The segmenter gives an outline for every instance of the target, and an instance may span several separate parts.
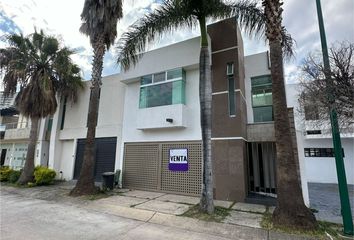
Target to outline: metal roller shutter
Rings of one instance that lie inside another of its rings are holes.
[[[117,138],[96,138],[95,141],[96,148],[95,161],[95,181],[101,182],[103,177],[101,177],[103,172],[113,172],[115,168],[115,164],[116,146]],[[78,179],[80,172],[82,164],[86,139],[79,139],[77,145],[76,158],[75,162],[74,175],[74,179]]]

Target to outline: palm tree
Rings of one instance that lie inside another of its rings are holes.
[[[273,214],[273,224],[292,227],[300,227],[306,229],[314,229],[316,226],[316,220],[312,212],[306,207],[304,203],[297,170],[297,166],[293,151],[291,134],[286,101],[286,95],[285,91],[283,67],[282,34],[282,2],[279,0],[263,0],[266,24],[266,36],[269,42],[271,67],[273,102],[276,145],[277,163],[277,206]]]
[[[97,192],[94,182],[95,147],[95,140],[99,101],[100,88],[102,84],[101,77],[103,66],[103,58],[105,53],[110,47],[113,44],[117,34],[117,22],[123,16],[122,7],[122,0],[85,0],[84,7],[81,16],[83,22],[80,28],[81,32],[89,37],[91,45],[92,45],[94,54],[92,68],[91,93],[89,105],[86,142],[83,161],[79,178],[75,187],[71,192],[73,196],[92,194]]]
[[[184,27],[191,28],[199,25],[201,36],[201,43],[199,69],[199,85],[200,107],[202,137],[203,159],[203,184],[200,205],[200,209],[205,212],[210,213],[214,212],[213,195],[212,168],[211,149],[211,107],[212,103],[211,84],[211,75],[210,58],[208,48],[208,43],[206,21],[208,18],[215,19],[221,19],[235,16],[242,27],[251,33],[262,33],[264,30],[264,20],[263,11],[257,7],[257,3],[245,1],[239,1],[235,3],[230,2],[226,3],[221,0],[164,0],[159,8],[148,14],[130,27],[130,31],[124,34],[118,46],[119,52],[118,62],[126,70],[137,63],[142,54],[137,54],[145,51],[146,43],[153,41],[166,32],[170,32]]]
[[[15,99],[15,105],[19,112],[26,117],[30,118],[31,122],[30,139],[24,168],[19,179],[18,183],[25,184],[33,180],[34,164],[34,157],[38,134],[38,126],[40,119],[52,115],[56,111],[57,105],[56,97],[65,97],[75,101],[77,96],[78,89],[83,87],[80,75],[80,69],[71,61],[70,56],[74,52],[65,47],[61,47],[58,40],[53,37],[45,35],[43,31],[35,32],[28,36],[13,34],[6,36],[9,47],[0,49],[0,70],[3,77],[4,91],[6,95],[15,94],[18,86],[20,89]]]

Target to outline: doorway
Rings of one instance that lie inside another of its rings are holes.
[[[0,166],[4,166],[6,157],[7,149],[2,149],[1,152],[1,161]]]
[[[248,164],[249,194],[254,195],[258,195],[270,197],[276,197],[276,149],[274,142],[249,142],[248,145]]]

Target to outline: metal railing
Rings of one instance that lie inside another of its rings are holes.
[[[21,129],[30,128],[30,123],[27,121],[21,121],[23,122],[18,122],[4,123],[0,125],[0,129],[1,131],[5,131],[11,129]]]

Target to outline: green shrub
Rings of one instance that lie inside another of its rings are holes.
[[[19,170],[13,170],[10,174],[8,180],[10,183],[16,183],[20,177],[21,173],[21,171]]]
[[[34,174],[35,184],[38,185],[45,185],[52,184],[56,175],[56,172],[53,170],[46,167],[41,166],[37,166],[35,169]]]
[[[3,182],[8,181],[11,174],[14,170],[13,170],[7,166],[2,166],[0,169],[0,181]]]

